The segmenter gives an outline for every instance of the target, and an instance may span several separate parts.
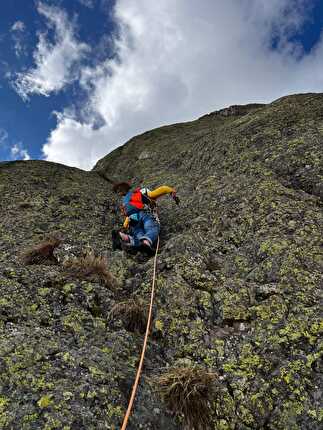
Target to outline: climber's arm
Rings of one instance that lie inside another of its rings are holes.
[[[157,188],[152,191],[148,191],[148,197],[152,199],[156,199],[166,194],[176,194],[176,190],[174,188],[167,186],[164,185]]]

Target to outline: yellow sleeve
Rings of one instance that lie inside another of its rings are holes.
[[[149,191],[148,193],[148,197],[152,199],[156,199],[162,196],[162,195],[169,194],[176,191],[175,190],[175,189],[171,187],[167,186],[164,185],[157,188],[152,191]]]
[[[127,229],[129,227],[129,223],[130,221],[129,217],[126,217],[123,224],[123,228]]]

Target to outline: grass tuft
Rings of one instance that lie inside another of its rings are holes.
[[[47,264],[49,265],[54,264],[58,264],[57,260],[53,253],[56,248],[62,243],[62,239],[55,237],[49,237],[42,242],[31,247],[22,253],[22,260],[25,265],[43,264]]]
[[[80,279],[88,280],[98,282],[113,290],[115,290],[117,286],[117,282],[113,275],[109,272],[108,267],[108,263],[106,257],[101,256],[97,256],[92,252],[80,257],[75,257],[69,259],[63,263],[64,268],[67,273]]]
[[[215,395],[215,385],[217,378],[217,374],[208,372],[204,368],[190,367],[180,367],[169,370],[167,373],[152,379],[158,393],[166,405],[169,410],[177,416],[183,418],[185,423],[190,429],[199,430],[204,430],[212,428],[211,423],[212,412],[211,403]]]
[[[137,299],[131,299],[117,304],[111,309],[109,317],[111,319],[116,318],[120,318],[122,321],[126,330],[132,332],[138,332],[142,334],[145,333],[148,316],[148,304],[141,301]]]

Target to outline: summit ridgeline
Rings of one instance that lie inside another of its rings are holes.
[[[323,204],[323,94],[303,94],[280,98],[273,103],[229,107],[206,115],[195,121],[162,127],[135,137],[99,161],[91,172],[43,161],[0,162],[0,428],[6,430],[89,430],[120,429],[129,398],[140,354],[147,316],[153,267],[152,259],[145,255],[112,249],[111,231],[122,226],[119,196],[112,192],[112,182],[130,181],[134,185],[153,189],[161,185],[170,185],[176,188],[180,201],[178,206],[165,196],[158,205],[161,225],[156,292],[150,336],[140,384],[128,428],[159,430],[252,430],[320,430],[323,425],[322,395],[323,391],[322,370]]]

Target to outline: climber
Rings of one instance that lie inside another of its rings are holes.
[[[123,228],[127,233],[120,231],[112,231],[113,247],[115,249],[120,248],[127,249],[142,250],[148,253],[152,253],[158,237],[160,229],[160,225],[156,208],[156,200],[160,197],[169,193],[177,205],[180,201],[176,194],[176,190],[168,186],[162,186],[157,188],[152,191],[146,188],[137,188],[131,191],[131,184],[124,182],[113,185],[113,191],[124,198],[121,207],[122,214],[126,217],[123,224]]]

